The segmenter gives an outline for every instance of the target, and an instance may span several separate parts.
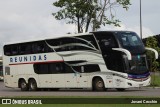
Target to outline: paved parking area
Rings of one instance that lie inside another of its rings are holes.
[[[15,88],[17,89],[10,88],[6,88],[1,80],[0,85],[0,95],[1,97],[12,96],[139,96],[156,97],[160,97],[160,88],[154,88],[156,89],[150,88],[142,88],[138,89],[140,88],[127,89],[126,91],[122,92],[118,92],[117,90],[113,89],[108,89],[107,91],[103,92],[94,92],[90,90],[69,90],[65,89],[67,90],[51,91],[39,91],[33,92],[27,91],[29,92],[23,92],[19,90],[21,89]]]

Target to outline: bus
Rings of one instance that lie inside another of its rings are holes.
[[[123,91],[128,88],[135,87],[141,87],[150,85],[151,78],[147,63],[146,50],[154,51],[156,60],[158,57],[157,51],[151,48],[145,48],[141,40],[135,32],[129,31],[99,31],[97,32],[93,32],[80,34],[64,35],[63,37],[39,39],[30,41],[24,41],[13,43],[8,43],[3,46],[3,65],[4,79],[4,83],[6,87],[19,88],[23,91],[35,91],[42,88],[57,90],[62,88],[73,89],[91,89],[95,91],[104,91],[109,88],[114,88],[119,91]]]

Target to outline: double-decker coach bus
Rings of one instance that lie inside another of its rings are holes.
[[[127,31],[100,31],[98,32],[93,32],[85,34],[80,34],[70,35],[62,37],[56,38],[52,38],[37,40],[14,43],[5,44],[3,48],[4,50],[3,60],[4,74],[4,82],[6,87],[16,87],[21,88],[22,91],[28,91],[26,90],[34,91],[40,88],[50,88],[56,90],[60,88],[88,88],[92,89],[96,91],[103,91],[108,88],[115,88],[119,91],[123,91],[127,88],[134,87],[148,86],[150,83],[150,74],[148,69],[146,56],[145,51],[147,49],[153,51],[157,59],[158,53],[153,49],[149,48],[145,48],[142,42],[136,33]]]

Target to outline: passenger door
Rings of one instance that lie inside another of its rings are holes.
[[[77,78],[77,87],[80,88],[88,88],[88,74],[86,73],[82,73],[76,76]]]
[[[49,67],[48,66],[50,65],[46,64],[38,64],[34,65],[38,71],[35,72],[38,73],[38,77],[40,86],[42,88],[47,88],[52,87],[51,75],[49,71]]]
[[[14,70],[13,67],[7,67],[6,65],[5,69],[4,78],[4,82],[6,86],[11,87],[18,87],[18,81],[16,75],[17,77],[17,67],[14,67]],[[12,72],[11,73],[11,71],[12,71]]]
[[[77,76],[77,84],[78,88],[90,88],[92,83],[90,82],[92,81],[90,77],[94,72],[99,72],[100,70],[100,68],[98,64],[87,64],[79,67],[81,67],[81,70],[79,76]]]
[[[70,66],[66,65],[65,66],[65,77],[64,75],[65,83],[65,87],[68,88],[77,88],[77,75]]]

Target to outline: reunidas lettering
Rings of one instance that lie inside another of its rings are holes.
[[[42,61],[46,61],[47,59],[47,55],[35,55],[31,56],[21,56],[17,57],[19,56],[11,57],[10,59],[10,63],[20,63],[23,62],[21,63],[25,62],[29,62]]]

